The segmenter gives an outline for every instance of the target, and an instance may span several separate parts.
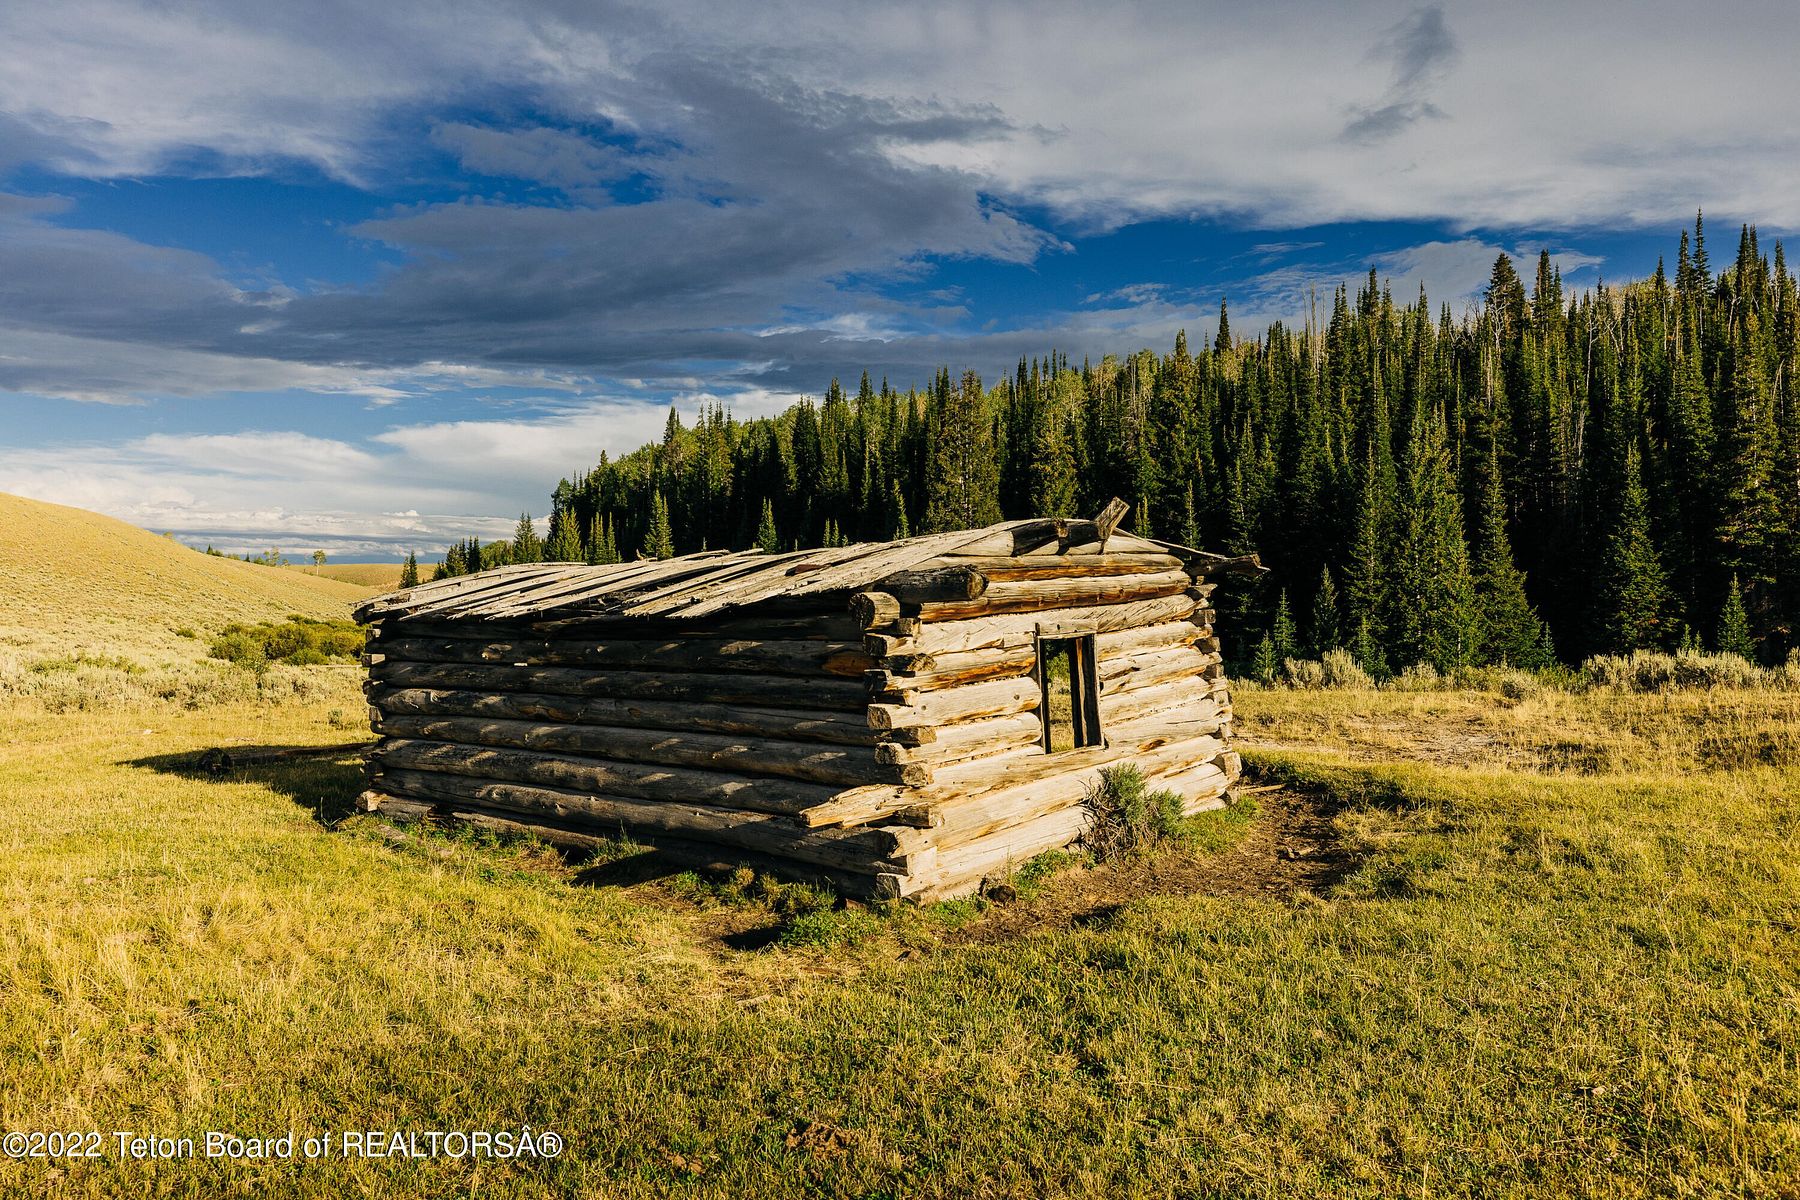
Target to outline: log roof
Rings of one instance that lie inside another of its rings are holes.
[[[1046,555],[1091,552],[1102,545],[1112,553],[1176,554],[1197,575],[1243,567],[1243,562],[1167,543],[1149,541],[1086,521],[1039,519],[1005,522],[984,529],[932,534],[895,541],[771,554],[759,550],[698,552],[663,560],[645,560],[605,565],[546,563],[514,565],[427,583],[367,600],[354,610],[358,621],[423,620],[506,621],[644,619],[700,619],[736,609],[874,590],[888,577],[960,555]]]

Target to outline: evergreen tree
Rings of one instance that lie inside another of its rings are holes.
[[[1284,662],[1298,656],[1299,652],[1297,629],[1291,613],[1287,592],[1284,588],[1280,593],[1270,632],[1270,638],[1277,661]]]
[[[764,499],[761,518],[757,532],[757,543],[765,553],[775,554],[780,552],[780,539],[776,523],[772,501]]]
[[[1180,532],[1181,544],[1193,548],[1199,548],[1200,534],[1196,510],[1193,486],[1190,482],[1184,493],[1185,497],[1182,526]]]
[[[1543,654],[1547,631],[1526,595],[1524,574],[1516,568],[1506,528],[1506,514],[1497,449],[1490,443],[1474,551],[1474,591],[1478,628],[1477,658],[1484,663],[1536,668],[1550,665]]]
[[[409,551],[403,567],[399,583],[401,589],[411,588],[419,585],[420,579],[416,553]]]
[[[1716,644],[1719,652],[1738,655],[1747,661],[1755,662],[1757,657],[1755,643],[1751,635],[1748,614],[1745,607],[1738,579],[1734,574],[1721,611]]]
[[[1459,498],[1439,417],[1415,413],[1399,478],[1389,626],[1396,660],[1406,664],[1424,662],[1445,673],[1470,661],[1474,647],[1474,598]]]
[[[1282,664],[1271,635],[1265,634],[1257,646],[1251,664],[1251,673],[1254,678],[1265,684],[1273,682]]]
[[[1666,645],[1675,631],[1668,617],[1668,596],[1665,574],[1650,532],[1649,503],[1635,449],[1627,456],[1616,518],[1600,563],[1596,596],[1596,644],[1602,651],[1619,654]]]
[[[592,552],[592,562],[597,565],[610,565],[620,563],[622,559],[617,540],[614,517],[610,513],[601,518],[596,518],[599,522],[595,544]]]
[[[1388,607],[1389,583],[1387,567],[1390,545],[1391,499],[1386,493],[1375,455],[1371,449],[1362,468],[1351,542],[1344,570],[1349,615],[1358,629],[1365,629],[1376,644],[1381,641],[1383,620]]]
[[[444,575],[448,577],[456,577],[469,572],[463,548],[459,542],[451,546],[448,550],[442,565]]]
[[[904,497],[897,479],[893,484],[891,491],[893,522],[891,537],[896,540],[906,539],[912,536]]]
[[[1362,669],[1378,680],[1386,678],[1390,672],[1389,664],[1369,618],[1365,615],[1358,619],[1357,631],[1351,651],[1353,658]]]
[[[516,528],[511,548],[511,562],[521,564],[536,563],[543,560],[543,544],[536,531],[532,518],[529,513],[522,513]]]
[[[927,478],[927,530],[933,532],[978,528],[1000,521],[997,493],[998,467],[992,433],[979,377],[966,371],[959,387],[951,388],[947,374],[941,376],[936,398],[930,473]]]
[[[581,542],[575,528],[575,520],[573,514],[563,509],[553,511],[551,519],[551,536],[544,550],[545,561],[568,563],[582,562],[584,558]]]
[[[657,492],[653,498],[651,521],[643,555],[648,558],[665,560],[675,556],[674,537],[667,503],[662,492]]]
[[[1330,569],[1325,565],[1321,570],[1319,584],[1314,597],[1310,630],[1311,647],[1314,655],[1322,657],[1328,651],[1342,647],[1342,640],[1338,594]]]

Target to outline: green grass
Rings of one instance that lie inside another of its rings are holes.
[[[210,745],[335,743],[327,707],[347,700],[187,711],[148,705],[68,720],[19,706],[0,716],[0,1127],[185,1134],[534,1127],[567,1137],[565,1155],[543,1164],[392,1160],[293,1164],[0,1163],[0,1195],[311,1196],[1800,1196],[1800,770],[1783,758],[1725,760],[1697,745],[1708,728],[1738,745],[1782,736],[1793,702],[1763,693],[1686,698],[1252,692],[1239,700],[1257,771],[1343,803],[1335,828],[1356,857],[1353,872],[1325,896],[1148,896],[1092,920],[1051,922],[1004,941],[972,937],[990,917],[977,903],[900,911],[811,909],[850,924],[737,950],[718,933],[774,914],[658,883],[601,887],[533,845],[393,832],[368,817],[333,825],[361,784],[352,762],[294,762],[211,780],[179,773],[177,760]],[[1063,860],[1022,870],[1021,904],[1051,904],[1080,867]],[[1248,811],[1217,817],[1218,847],[1244,834]],[[1531,771],[1518,763],[1555,745],[1564,748]]]

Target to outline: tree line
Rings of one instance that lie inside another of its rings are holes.
[[[1706,645],[1772,661],[1791,650],[1800,602],[1800,301],[1779,242],[1770,261],[1751,226],[1742,227],[1735,259],[1715,273],[1699,217],[1680,237],[1674,272],[1568,295],[1547,252],[1529,283],[1500,255],[1481,304],[1457,318],[1425,297],[1398,302],[1373,272],[1355,291],[1339,286],[1327,316],[1237,339],[1223,305],[1213,342],[1081,363],[1050,353],[988,387],[976,374],[939,371],[929,387],[902,392],[864,376],[853,394],[833,381],[822,400],[747,422],[711,405],[688,427],[672,409],[661,440],[556,485],[546,541],[525,516],[512,542],[453,546],[440,571],[448,574],[524,560],[607,562],[725,547],[804,548],[985,525],[1009,517],[1093,513],[1115,494],[1133,502],[1136,533],[1230,553],[1258,552],[1271,573],[1221,606],[1236,652],[1302,655],[1342,646],[1377,674],[1412,663],[1541,665],[1596,653]]]

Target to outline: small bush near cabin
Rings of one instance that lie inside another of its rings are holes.
[[[1161,842],[1182,840],[1185,826],[1180,795],[1168,790],[1150,791],[1140,771],[1135,766],[1123,765],[1103,769],[1084,797],[1090,820],[1080,842],[1100,863],[1136,857]]]
[[[211,642],[210,656],[256,671],[271,663],[294,665],[316,665],[336,661],[355,660],[362,652],[365,640],[364,630],[350,622],[320,620],[291,614],[285,622],[250,625],[234,623],[225,627]]]

